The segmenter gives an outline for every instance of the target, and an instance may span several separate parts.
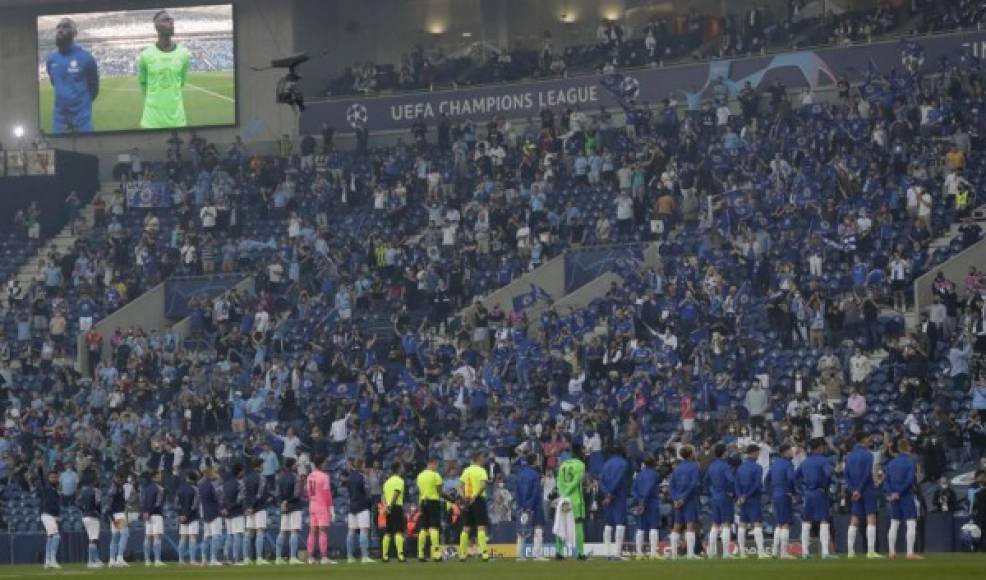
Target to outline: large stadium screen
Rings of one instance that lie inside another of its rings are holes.
[[[236,57],[233,5],[217,5],[70,14],[44,15],[37,18],[40,128],[52,135],[235,125],[237,120]]]

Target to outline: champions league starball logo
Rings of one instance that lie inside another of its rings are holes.
[[[368,119],[368,112],[365,106],[358,103],[354,103],[347,108],[346,115],[347,122],[351,128],[355,129],[362,125],[365,125]]]
[[[620,87],[625,98],[634,102],[639,97],[640,89],[640,83],[635,77],[627,75],[622,79]]]

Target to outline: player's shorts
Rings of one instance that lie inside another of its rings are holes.
[[[245,528],[251,530],[265,530],[267,527],[267,513],[266,509],[261,509],[245,516]]]
[[[791,496],[786,495],[774,496],[772,499],[773,512],[774,512],[775,525],[791,525],[793,518],[793,504]]]
[[[675,525],[680,524],[682,525],[699,521],[698,512],[698,503],[694,498],[684,503],[682,507],[673,510],[673,521]]]
[[[200,524],[198,520],[194,520],[184,524],[179,524],[179,536],[198,536],[199,534]]]
[[[56,107],[53,112],[52,125],[52,134],[58,134],[76,132],[92,132],[93,130],[91,111],[87,110],[76,112],[60,110]]]
[[[917,520],[917,510],[913,494],[901,495],[898,501],[889,501],[889,514],[891,519],[900,521],[913,520]]]
[[[638,517],[637,529],[646,531],[659,529],[660,515],[660,505],[658,502],[654,501],[646,503],[643,511]]]
[[[471,528],[488,526],[488,517],[487,506],[485,497],[477,497],[467,506],[463,509],[462,516],[462,525]]]
[[[117,512],[113,513],[111,518],[113,523],[119,526],[120,525],[126,527],[129,522],[126,512]]]
[[[295,511],[282,512],[280,519],[280,531],[300,531],[302,528],[303,513],[300,509]]]
[[[54,516],[47,514],[41,514],[41,520],[46,533],[49,536],[55,535],[59,533],[58,522],[58,518]]]
[[[331,523],[330,518],[328,513],[310,512],[309,517],[309,528],[324,527],[328,527]]]
[[[758,498],[748,498],[739,508],[740,521],[747,524],[752,523],[758,523],[763,521],[762,506],[762,501]]]
[[[830,518],[829,498],[825,492],[818,490],[810,490],[805,493],[804,498],[802,516],[802,520],[813,523],[817,522],[828,521]]]
[[[128,512],[130,511],[126,512],[126,517],[128,522],[131,523],[138,521],[140,518],[140,513],[138,512]]]
[[[734,517],[734,506],[732,498],[725,496],[720,496],[711,498],[711,520],[714,525],[732,524]]]
[[[223,518],[218,517],[210,521],[204,523],[204,538],[223,536]]]
[[[855,501],[851,501],[851,515],[861,519],[871,514],[877,514],[878,510],[878,504],[877,495],[875,490],[870,489],[863,492],[860,499]]]
[[[100,536],[101,521],[98,517],[85,516],[81,519],[89,541],[98,541]]]
[[[418,521],[418,529],[421,530],[432,529],[430,528],[440,529],[442,521],[441,516],[441,504],[440,500],[430,500],[421,500],[419,506],[420,513]]]
[[[348,529],[353,530],[366,529],[370,528],[370,510],[363,510],[355,514],[351,513],[347,514],[347,521]]]
[[[227,534],[243,534],[245,530],[245,520],[244,516],[236,516],[224,519],[225,528]]]
[[[386,534],[404,534],[406,530],[406,521],[402,506],[392,506],[389,513],[386,516]]]
[[[150,515],[145,523],[145,534],[150,535],[162,535],[164,532],[164,525],[163,516],[159,515]]]
[[[614,526],[622,526],[626,525],[627,519],[627,499],[624,497],[615,497],[604,509],[604,521],[605,525]]]

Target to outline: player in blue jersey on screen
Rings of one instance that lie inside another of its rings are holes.
[[[62,18],[56,26],[55,36],[56,50],[49,54],[46,60],[46,70],[54,92],[52,115],[52,134],[86,132],[93,132],[92,105],[99,93],[99,76],[97,64],[92,54],[75,43],[78,32],[75,22],[70,18]]]

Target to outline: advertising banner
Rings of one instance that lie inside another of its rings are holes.
[[[443,113],[453,120],[486,120],[496,116],[515,119],[536,116],[541,108],[564,108],[577,105],[583,109],[619,106],[621,96],[632,94],[640,101],[655,102],[668,97],[693,105],[705,97],[715,81],[722,78],[733,95],[748,82],[761,89],[779,78],[789,89],[809,85],[815,88],[833,86],[842,75],[860,81],[871,67],[887,72],[894,68],[901,69],[907,52],[920,51],[924,70],[931,72],[939,71],[943,58],[956,63],[969,53],[980,59],[986,45],[986,30],[914,38],[904,42],[897,40],[754,57],[712,61],[661,68],[646,68],[623,71],[619,75],[621,90],[615,91],[601,84],[614,77],[590,75],[450,90],[334,99],[311,102],[300,118],[300,131],[317,133],[322,122],[327,122],[339,132],[349,132],[364,123],[371,131],[408,129],[419,118],[432,125]]]

